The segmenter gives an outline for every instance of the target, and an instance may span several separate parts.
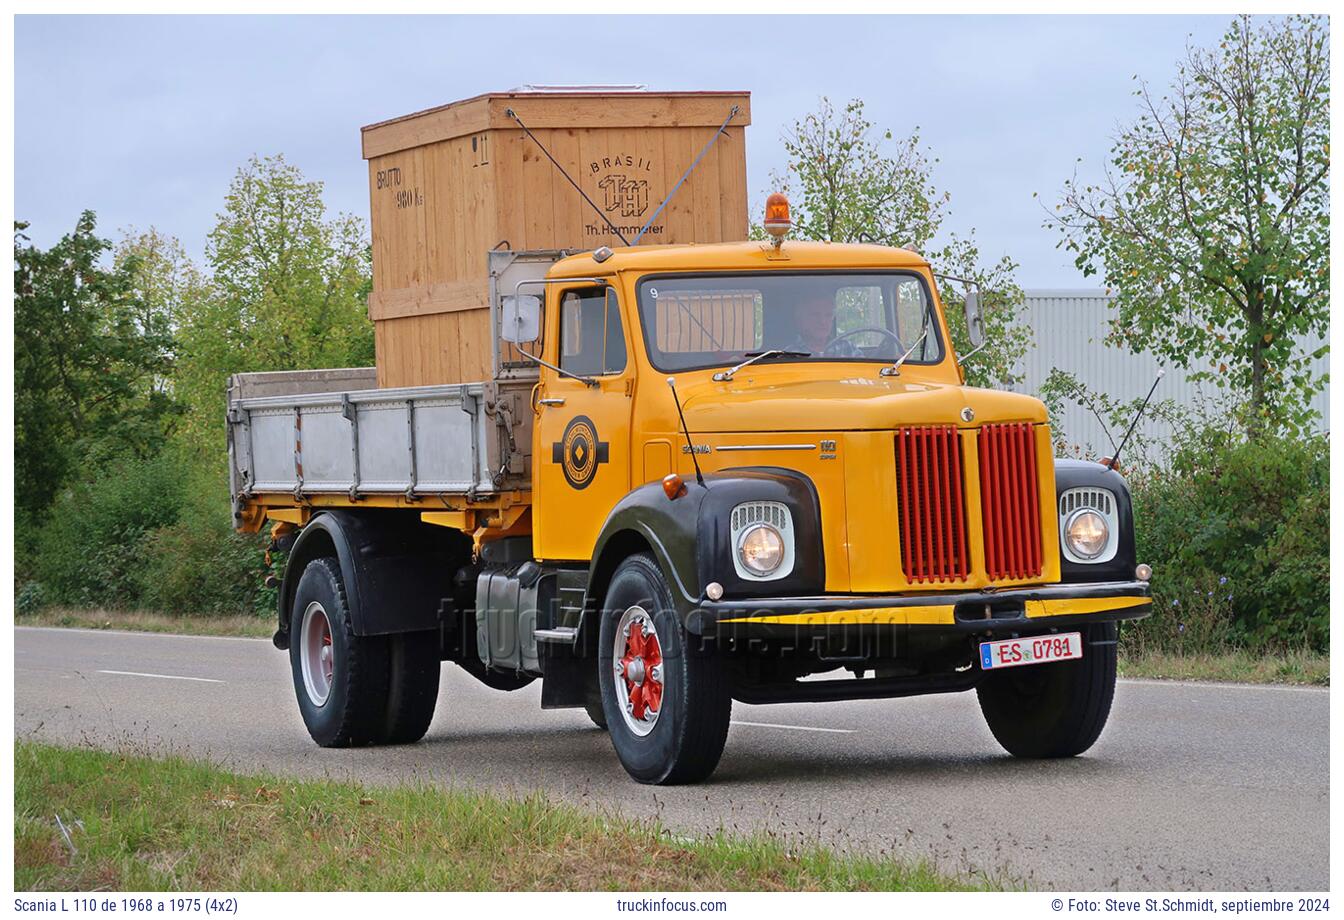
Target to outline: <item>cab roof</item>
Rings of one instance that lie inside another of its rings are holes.
[[[594,259],[592,251],[572,255],[555,263],[549,274],[559,277],[576,277],[616,272],[762,270],[908,268],[925,268],[929,263],[916,252],[880,245],[798,241],[785,241],[780,252],[776,254],[770,241],[745,241],[727,243],[641,246],[614,248],[611,257],[600,263]]]

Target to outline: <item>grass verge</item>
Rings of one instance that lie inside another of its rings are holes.
[[[768,837],[715,836],[692,842],[675,842],[659,824],[604,817],[536,795],[520,798],[424,787],[368,788],[355,784],[239,775],[202,762],[173,757],[165,759],[20,742],[15,747],[15,887],[19,890],[609,890],[621,891],[820,890],[957,890],[989,886],[987,882],[942,874],[926,864],[839,855],[821,847],[792,848]]]
[[[1120,677],[1135,678],[1329,686],[1329,658],[1327,654],[1302,651],[1271,655],[1257,655],[1241,651],[1230,651],[1218,653],[1179,653],[1126,650],[1122,641],[1119,668]]]
[[[195,615],[191,614],[171,615],[153,612],[63,608],[47,608],[35,613],[16,615],[15,624],[21,626],[62,627],[219,636],[270,638],[275,630],[274,618],[242,614],[232,615]]]

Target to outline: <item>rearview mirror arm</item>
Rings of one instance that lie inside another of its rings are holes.
[[[990,341],[986,338],[981,344],[972,349],[972,350],[964,355],[958,356],[958,364],[963,365],[971,358],[986,347]]]
[[[513,343],[516,350],[524,357],[562,376],[581,381],[586,385],[596,389],[600,384],[595,378],[574,373],[563,369],[527,352],[517,343]],[[531,284],[589,283],[605,287],[609,286],[608,281],[604,279],[591,277],[577,277],[575,278],[559,278],[525,279],[519,281],[515,286],[514,298],[518,298],[521,287]]]
[[[597,388],[600,384],[595,378],[577,374],[563,369],[527,352],[514,342],[515,349],[524,357],[562,376],[578,380],[590,387]]]

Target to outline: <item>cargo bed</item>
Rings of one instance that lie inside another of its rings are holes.
[[[233,375],[229,385],[228,434],[231,491],[236,512],[245,501],[264,495],[288,495],[298,504],[313,496],[346,496],[352,503],[371,496],[419,497],[457,495],[473,499],[500,491],[528,488],[531,411],[526,410],[531,381],[480,382],[405,388],[375,389],[372,368],[334,371],[278,372]],[[354,389],[331,389],[344,383],[361,387]]]

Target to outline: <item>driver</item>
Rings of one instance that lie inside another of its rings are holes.
[[[786,350],[803,352],[831,357],[857,357],[861,355],[859,349],[848,339],[836,337],[835,299],[829,294],[816,293],[803,296],[794,301],[789,308],[792,312],[792,327],[796,333],[792,342],[785,346]]]

